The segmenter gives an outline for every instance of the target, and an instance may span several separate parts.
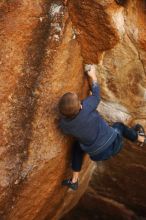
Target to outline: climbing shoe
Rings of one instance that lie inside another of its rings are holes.
[[[139,136],[143,136],[144,138],[144,142],[140,142],[140,144],[139,144],[142,148],[146,143],[146,136],[145,131],[142,125],[138,124],[136,124],[133,128],[137,133]]]
[[[71,179],[66,179],[62,181],[62,185],[65,186],[67,186],[73,190],[77,190],[78,188],[78,181],[74,183],[72,183]]]

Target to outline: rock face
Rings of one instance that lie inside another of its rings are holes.
[[[1,1],[0,6],[0,77],[1,111],[0,120],[1,142],[0,153],[1,157],[0,164],[1,175],[0,180],[0,218],[10,220],[25,219],[29,220],[58,219],[75,205],[85,190],[94,167],[87,157],[81,175],[79,192],[73,193],[60,186],[62,179],[70,173],[69,163],[70,159],[70,150],[73,139],[62,134],[58,127],[59,114],[57,108],[57,103],[61,95],[68,91],[76,92],[82,100],[87,94],[88,88],[83,71],[83,63],[97,63],[97,72],[103,100],[98,108],[101,113],[109,122],[119,120],[129,124],[133,124],[139,121],[145,126],[146,112],[145,108],[146,98],[146,82],[145,78],[146,64],[146,32],[145,28],[146,16],[146,0],[133,0],[125,1],[124,6],[119,5],[113,0],[80,0],[69,0],[66,7],[58,0],[40,0],[36,1],[26,0],[16,1]],[[119,200],[124,203],[130,203],[132,208],[139,207],[141,211],[145,209],[145,198],[143,184],[146,180],[144,175],[146,164],[146,153],[134,145],[130,147],[128,143],[126,150],[122,151],[120,158],[103,165],[102,177],[97,180],[102,186],[103,192],[107,186],[106,180],[108,171],[110,179],[115,173],[117,185],[117,196],[112,199],[118,199],[118,185],[125,177],[125,171],[130,178],[126,178],[128,188],[124,191],[130,190],[131,183],[135,184],[128,199]],[[114,185],[111,181],[111,192],[110,196],[114,195],[112,189]],[[136,181],[133,172],[137,173],[138,177]],[[138,194],[140,186],[142,192]],[[126,160],[128,163],[125,168]],[[108,193],[103,195],[107,197]]]
[[[98,109],[103,116],[110,122],[119,120],[130,125],[140,122],[146,129],[146,55],[146,31],[145,27],[146,17],[146,1],[129,1],[124,1],[123,6],[113,1],[97,1],[113,22],[113,27],[116,28],[119,38],[119,40],[113,48],[103,52],[101,57],[97,66],[98,72],[98,78],[100,82],[102,98],[102,101]],[[146,177],[145,173],[146,169],[146,152],[145,148],[141,149],[136,145],[129,142],[125,142],[125,146],[118,156],[108,161],[104,162],[98,164],[88,188],[85,194],[80,201],[75,209],[68,213],[62,220],[74,219],[78,216],[78,219],[125,219],[129,220],[140,219],[140,217],[145,220],[146,214],[146,195],[145,191]]]
[[[0,4],[0,43],[1,51],[0,60],[1,104],[0,127],[1,132],[0,165],[1,174],[0,177],[0,219],[40,219],[45,219],[47,215],[49,219],[57,219],[62,215],[64,209],[69,209],[73,204],[77,202],[81,195],[85,190],[94,164],[86,162],[85,166],[81,179],[81,187],[78,196],[61,187],[61,180],[70,173],[70,154],[72,139],[64,136],[60,131],[58,127],[58,122],[59,116],[57,108],[57,103],[61,95],[68,91],[76,91],[81,98],[87,94],[87,88],[82,92],[84,82],[83,65],[83,59],[81,55],[80,45],[74,37],[71,19],[69,18],[67,10],[60,1],[54,1],[50,2],[42,0],[38,1],[2,1]]]

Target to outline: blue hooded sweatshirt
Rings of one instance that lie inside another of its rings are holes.
[[[81,102],[82,104],[82,109],[81,109],[76,117],[72,119],[66,118],[65,117],[60,120],[60,127],[65,134],[71,135],[78,139],[80,144],[80,147],[87,153],[91,156],[93,156],[103,152],[104,151],[113,143],[117,136],[117,132],[105,122],[105,121],[100,115],[96,109],[100,101],[100,97],[99,88],[97,82],[93,81],[92,86],[92,95],[89,96]]]

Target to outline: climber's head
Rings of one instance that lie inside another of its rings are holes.
[[[76,116],[79,112],[81,108],[81,103],[76,93],[75,93],[67,92],[69,93],[65,93],[61,98],[59,102],[59,110],[62,115],[68,118],[72,118]]]

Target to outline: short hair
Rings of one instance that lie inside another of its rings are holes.
[[[59,110],[61,114],[69,118],[75,117],[79,112],[80,108],[80,102],[78,97],[77,94],[69,92],[67,93],[65,93],[61,98],[59,102]]]

